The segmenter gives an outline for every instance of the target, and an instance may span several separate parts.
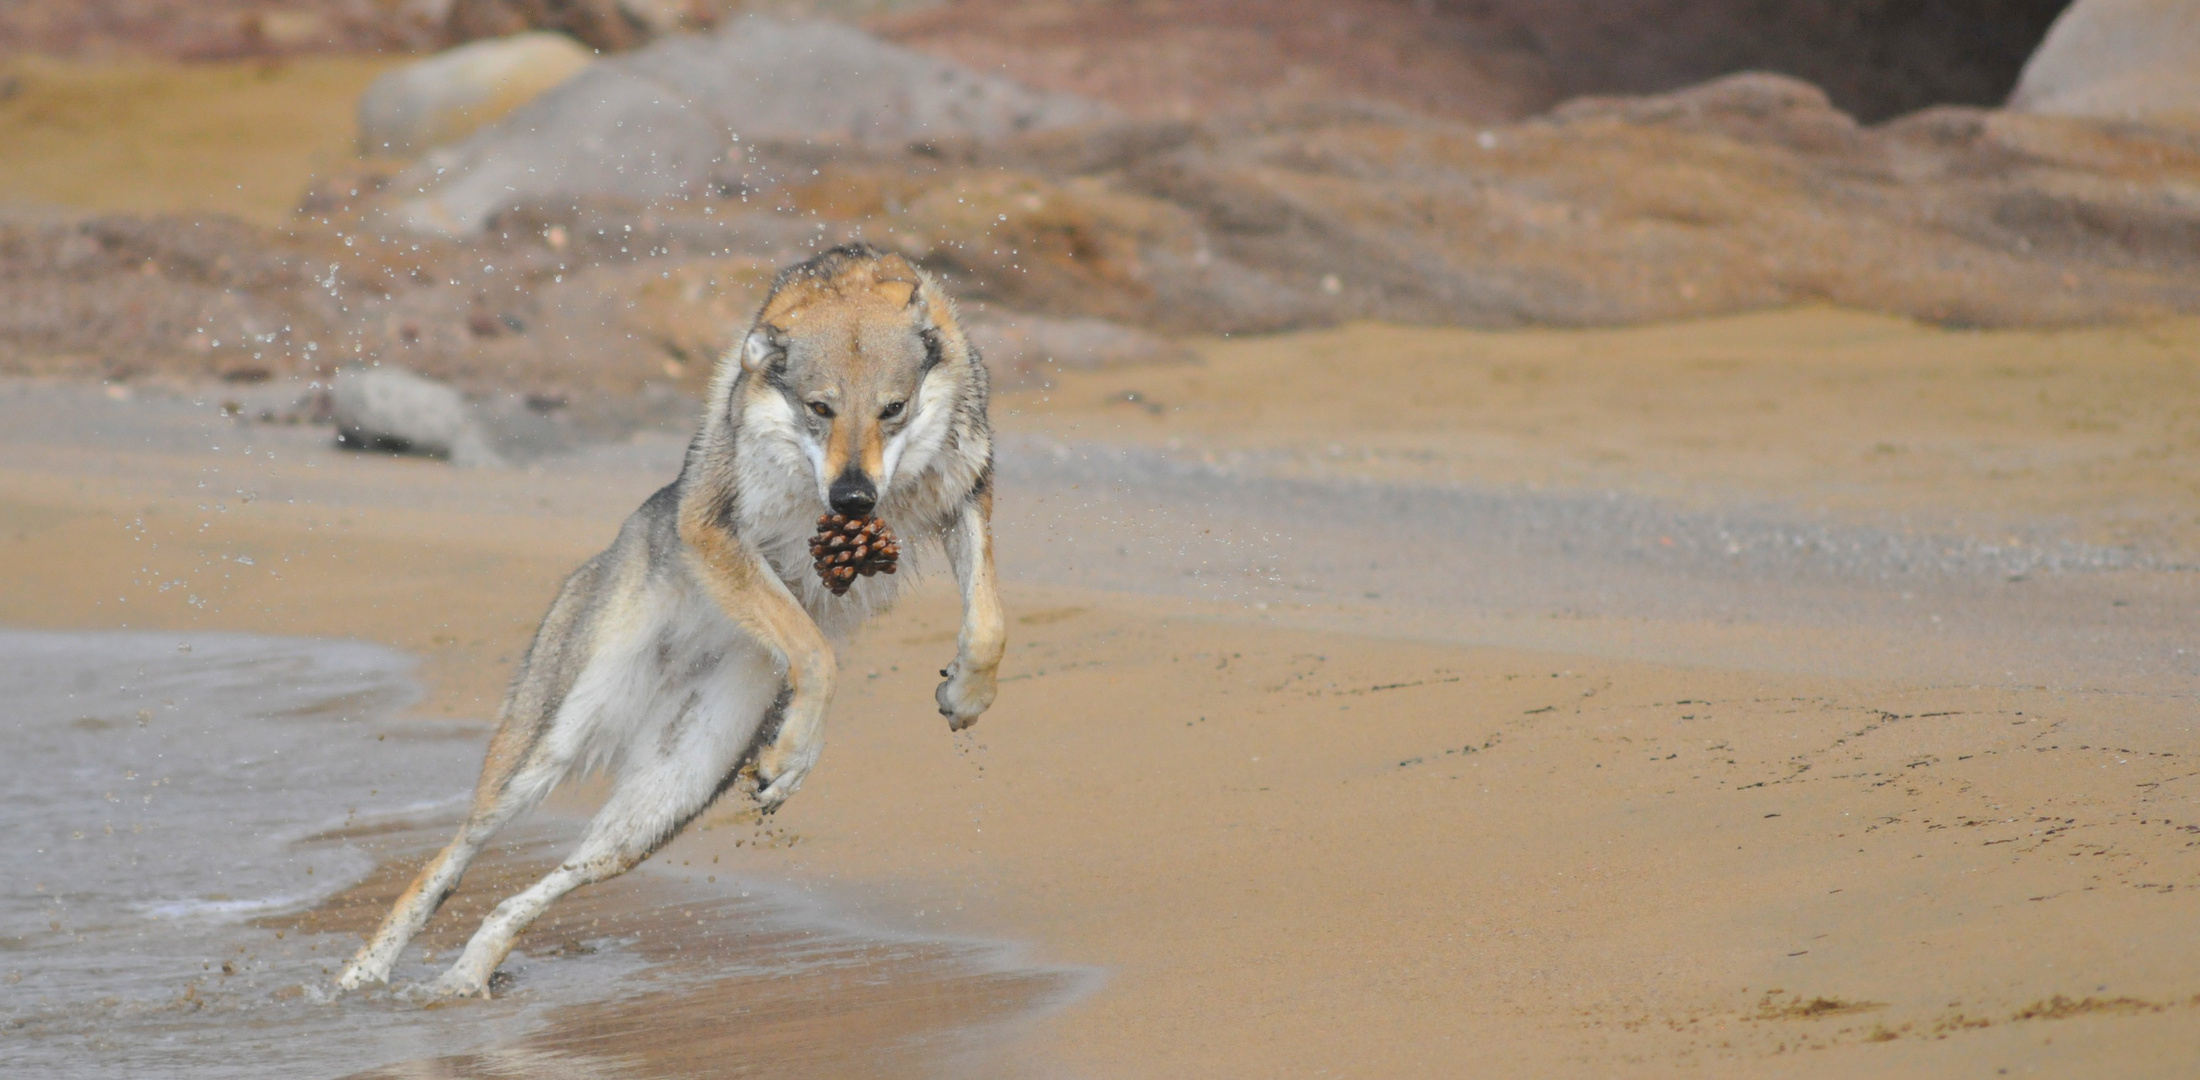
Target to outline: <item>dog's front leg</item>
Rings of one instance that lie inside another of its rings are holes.
[[[768,569],[762,576],[769,588],[753,590],[745,611],[728,613],[750,628],[760,642],[777,654],[785,664],[788,698],[777,734],[756,756],[757,801],[765,811],[775,810],[798,790],[822,753],[823,722],[837,680],[837,660],[829,641]]]
[[[702,576],[714,600],[728,617],[746,630],[785,665],[788,699],[776,737],[756,755],[757,801],[767,811],[775,809],[797,791],[822,752],[824,715],[833,695],[837,677],[837,657],[821,630],[760,555],[717,525],[683,526],[682,535],[702,563]]]
[[[964,610],[956,655],[934,695],[941,713],[949,719],[951,730],[961,731],[971,725],[996,700],[997,672],[1006,644],[1004,620],[998,597],[990,529],[991,491],[980,491],[965,503],[946,537],[946,547],[962,592]]]
[[[786,662],[789,699],[778,731],[770,744],[760,750],[756,757],[757,801],[766,812],[774,810],[797,791],[822,754],[823,720],[834,691],[838,662],[831,647],[807,614],[796,607],[793,613],[803,621],[800,627],[787,626],[788,633],[776,643],[768,643]]]

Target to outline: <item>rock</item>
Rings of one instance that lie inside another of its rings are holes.
[[[707,28],[713,21],[708,6],[696,0],[618,0],[619,10],[628,20],[642,27],[652,36],[662,36],[689,30]]]
[[[496,466],[504,463],[475,419],[474,411],[456,388],[395,367],[345,368],[335,376],[329,391],[339,445],[356,449],[415,454],[446,459],[462,467]]]
[[[2157,317],[2200,309],[2200,202],[2181,195],[2200,182],[2200,141],[2175,130],[1950,107],[1873,128],[1858,125],[1807,84],[1780,76],[1745,73],[1664,96],[1577,101],[1524,124],[1480,129],[1401,114],[1333,112],[1252,123],[1209,122],[1197,140],[1126,165],[1117,176],[1140,193],[1194,212],[1194,260],[1181,258],[1182,242],[1141,251],[1135,278],[1092,281],[1084,294],[1031,295],[1040,275],[992,273],[984,279],[998,302],[1061,314],[1083,311],[1159,327],[1210,332],[1276,328],[1246,288],[1202,294],[1193,266],[1211,277],[1232,266],[1265,279],[1268,297],[1302,325],[1356,318],[1487,326],[1616,324],[1805,303],[1831,303],[1961,325],[2044,325]]]
[[[1843,111],[1874,122],[1936,104],[1990,105],[2005,99],[2022,65],[2068,0],[1436,0],[1340,3],[1336,0],[1136,3],[957,0],[932,10],[868,23],[893,40],[1037,86],[1083,94],[1145,117],[1201,117],[1286,102],[1375,101],[1467,124],[1514,122],[1575,95],[1667,92],[1740,70],[1776,71],[1817,83]]]
[[[1562,124],[1614,122],[1630,125],[1652,125],[1669,130],[1718,135],[1748,143],[1774,144],[1797,150],[1816,152],[1853,150],[1861,144],[1860,127],[1852,117],[1838,110],[1820,88],[1797,79],[1769,73],[1747,72],[1716,79],[1675,93],[1638,97],[1584,97],[1565,103],[1548,113],[1548,120]]]
[[[531,29],[563,33],[599,51],[621,52],[639,47],[656,37],[705,24],[704,12],[690,0],[448,0],[445,31],[452,40],[463,41],[508,35]]]
[[[359,150],[362,156],[396,155],[410,156],[459,139],[573,77],[594,61],[591,52],[564,35],[547,32],[532,32],[467,44],[388,72],[369,86],[358,104]]]
[[[784,22],[745,17],[711,36],[670,39],[627,62],[631,70],[649,73],[708,110],[723,127],[747,141],[826,141],[896,149],[918,141],[995,141],[1018,133],[1085,123],[1107,115],[1103,109],[1078,97],[1042,92],[883,41],[854,27],[822,21]]]
[[[716,124],[661,83],[600,63],[459,145],[429,155],[395,182],[398,189],[428,187],[427,194],[400,204],[399,223],[410,230],[451,235],[479,233],[499,211],[531,202],[597,196],[641,202],[681,195],[706,178],[724,155],[726,135]]]
[[[645,203],[700,192],[734,148],[776,143],[898,148],[917,141],[982,141],[1093,120],[1105,112],[1077,98],[1036,92],[880,41],[850,26],[743,18],[711,36],[672,37],[629,55],[596,64],[455,147],[431,155],[395,181],[397,190],[426,190],[402,206],[398,218],[409,229],[450,234],[478,233],[500,209],[605,196]]]
[[[1016,312],[996,311],[965,320],[965,330],[1000,387],[1047,386],[1049,372],[1060,370],[1090,371],[1139,364],[1190,362],[1194,357],[1190,350],[1166,338],[1128,325],[1092,318],[1062,318]]]
[[[1167,336],[1251,333],[1369,318],[1466,326],[1618,324],[1825,303],[1958,325],[2048,327],[2200,312],[2200,130],[1954,106],[1863,126],[1800,80],[1748,74],[1653,98],[1583,100],[1508,127],[1457,124],[1397,110],[1349,105],[1138,124],[1108,121],[921,154],[848,154],[788,176],[766,197],[720,189],[640,207],[630,199],[572,196],[504,212],[499,185],[533,184],[526,161],[552,160],[593,186],[648,195],[662,177],[647,155],[716,154],[717,120],[614,60],[576,78],[607,83],[641,120],[589,147],[547,133],[516,160],[484,159],[440,197],[480,183],[468,215],[497,215],[495,236],[424,237],[386,226],[399,185],[345,184],[342,197],[276,231],[216,217],[89,217],[0,206],[0,373],[100,376],[265,369],[271,378],[325,379],[341,362],[390,364],[469,388],[571,395],[562,430],[592,430],[613,401],[701,388],[779,268],[822,245],[859,237],[902,252],[950,282],[1004,383],[1044,378],[1065,365],[1122,363],[1155,345],[1118,346],[1126,325]],[[497,456],[518,461],[495,396],[468,399]]]
[[[161,59],[186,63],[314,54],[363,55],[420,52],[440,45],[440,22],[431,10],[435,0],[145,0],[8,0],[0,5],[0,51],[12,57],[76,57],[109,61]]]
[[[2008,104],[2011,109],[2034,113],[2200,126],[2200,5],[2188,0],[2078,0],[2062,13],[2026,65]]]

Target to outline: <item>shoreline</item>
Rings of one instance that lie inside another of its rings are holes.
[[[1032,964],[1014,943],[980,938],[902,933],[837,916],[801,890],[692,870],[664,862],[573,894],[545,916],[502,970],[499,1012],[536,1001],[525,1029],[452,1052],[413,1055],[345,1075],[355,1078],[504,1076],[516,1067],[562,1075],[685,1075],[734,1069],[826,1077],[928,1074],[947,1066],[998,1071],[1004,1037],[1088,996],[1100,980],[1094,972]],[[587,800],[566,795],[492,846],[460,891],[407,954],[406,976],[431,977],[434,959],[454,953],[493,904],[553,866],[586,818],[574,814]],[[358,938],[369,932],[424,857],[444,840],[447,822],[373,837],[377,866],[364,880],[306,911],[254,921],[261,928]],[[567,984],[592,977],[564,971],[566,961],[609,954],[631,968],[591,1001]],[[373,989],[348,998],[377,1003],[390,993]],[[443,1013],[454,1030],[469,1019],[465,1011]],[[477,1003],[456,1001],[433,1010],[467,1010]],[[345,840],[339,830],[317,840]]]

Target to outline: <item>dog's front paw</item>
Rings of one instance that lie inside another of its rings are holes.
[[[942,715],[948,718],[951,730],[960,731],[968,727],[991,706],[997,694],[996,670],[989,668],[980,669],[958,660],[940,673],[946,678],[935,690],[935,700]]]
[[[757,787],[756,799],[761,809],[768,813],[775,810],[796,792],[821,756],[821,746],[814,742],[791,746],[776,742],[763,750],[758,756],[756,769]]]

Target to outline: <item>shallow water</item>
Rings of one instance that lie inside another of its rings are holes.
[[[993,1029],[1063,1000],[1089,976],[1021,965],[1002,943],[910,938],[838,921],[798,898],[759,887],[646,872],[569,897],[523,944],[499,1000],[425,1009],[391,992],[336,997],[328,980],[462,806],[485,736],[480,726],[411,723],[394,717],[415,697],[406,656],[361,643],[218,634],[0,632],[0,810],[11,829],[0,855],[0,1072],[12,1077],[331,1077],[392,1066],[395,1075],[539,1075],[555,1060],[565,1075],[657,1076],[786,1071],[807,1075],[907,1075],[974,1052]],[[397,973],[400,984],[432,975],[431,952],[460,938],[495,895],[540,872],[573,831],[555,819],[521,829],[494,850]],[[769,1014],[729,1028],[723,1018],[761,1010]]]

